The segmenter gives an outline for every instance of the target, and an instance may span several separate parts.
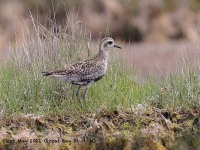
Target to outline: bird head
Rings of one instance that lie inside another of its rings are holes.
[[[103,39],[102,40],[100,44],[100,51],[104,52],[107,51],[109,51],[107,50],[114,47],[115,48],[123,49],[121,47],[116,45],[113,39],[109,37],[107,37]]]

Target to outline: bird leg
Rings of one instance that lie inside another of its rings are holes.
[[[83,94],[83,99],[86,103],[86,93],[89,87],[89,85],[93,82],[89,82],[85,87]]]
[[[86,103],[85,97],[86,99],[86,94],[88,87],[89,86],[86,86],[83,94],[83,99]]]
[[[81,102],[79,97],[79,93],[81,86],[82,85],[80,85],[77,90],[76,92],[76,96],[79,101],[80,102]]]
[[[75,97],[75,90],[73,86],[73,88],[72,98],[74,101]]]

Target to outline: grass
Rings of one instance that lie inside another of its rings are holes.
[[[3,115],[12,114],[28,113],[41,114],[58,114],[79,112],[94,111],[101,108],[112,110],[117,108],[128,109],[134,108],[138,103],[146,106],[153,105],[166,108],[181,107],[190,108],[199,105],[199,97],[200,93],[199,86],[199,79],[198,70],[193,67],[187,65],[182,67],[178,73],[174,74],[162,81],[158,81],[150,77],[142,82],[139,82],[135,77],[137,76],[135,72],[127,68],[125,64],[121,64],[115,59],[111,59],[108,72],[104,78],[90,87],[87,96],[87,102],[82,109],[81,105],[76,98],[73,97],[73,92],[78,88],[53,78],[46,78],[42,76],[41,72],[64,68],[64,64],[73,63],[87,58],[94,54],[92,47],[98,48],[90,38],[90,34],[85,28],[82,22],[76,21],[76,17],[70,14],[69,13],[65,28],[58,27],[54,23],[50,23],[50,30],[47,29],[32,18],[33,30],[24,29],[24,37],[22,37],[22,43],[16,43],[7,50],[7,61],[1,64],[0,79],[0,111]]]

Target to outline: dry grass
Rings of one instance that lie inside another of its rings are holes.
[[[179,65],[179,69],[175,72],[168,72],[168,74],[163,74],[161,79],[149,77],[143,78],[137,73],[129,68],[129,64],[117,62],[117,58],[112,52],[108,73],[103,79],[92,86],[88,92],[88,100],[82,109],[78,100],[73,98],[73,91],[76,87],[57,80],[53,78],[43,78],[41,71],[61,69],[68,63],[73,63],[86,58],[90,57],[94,54],[93,47],[98,48],[95,43],[90,37],[90,32],[87,31],[82,22],[76,20],[75,16],[68,14],[65,28],[61,28],[51,21],[50,22],[51,30],[47,30],[45,26],[41,26],[37,21],[32,18],[33,29],[25,28],[21,43],[16,43],[9,48],[5,49],[6,53],[6,61],[1,62],[0,81],[0,123],[1,127],[0,134],[0,149],[8,148],[13,149],[41,148],[45,149],[54,148],[72,149],[73,148],[88,149],[88,147],[102,148],[102,146],[109,149],[114,147],[140,149],[150,147],[154,149],[168,148],[177,149],[183,145],[189,145],[195,148],[199,147],[199,138],[196,138],[199,131],[199,103],[200,87],[198,66],[199,66],[198,55],[192,57],[196,64],[190,62],[190,57],[182,58]],[[66,142],[53,143],[49,144],[47,140],[51,140],[55,142],[59,139]],[[194,49],[197,54],[199,49]],[[124,45],[123,49],[128,49]],[[177,140],[173,139],[180,136]],[[169,143],[173,140],[173,144]]]
[[[95,84],[89,89],[88,96],[88,101],[82,109],[80,104],[77,100],[73,98],[73,92],[76,87],[57,80],[52,78],[43,78],[40,72],[64,68],[65,64],[77,62],[77,61],[91,57],[94,53],[91,48],[94,47],[98,48],[91,39],[90,33],[85,27],[83,22],[77,20],[73,13],[67,15],[65,29],[58,26],[52,21],[48,22],[51,30],[47,30],[45,26],[41,26],[31,15],[32,29],[27,28],[23,29],[24,33],[22,39],[23,43],[16,43],[8,49],[6,49],[7,55],[7,61],[5,61],[1,67],[0,78],[1,82],[0,89],[0,99],[1,113],[4,114],[34,113],[39,114],[61,114],[66,113],[84,112],[89,110],[94,111],[100,108],[111,110],[117,107],[124,108],[133,108],[136,104],[149,105],[156,104],[156,106],[163,107],[191,107],[199,105],[199,80],[198,69],[187,63],[187,61],[181,65],[180,70],[175,74],[170,74],[170,76],[164,76],[164,79],[159,81],[148,76],[146,79],[143,79],[136,74],[132,69],[131,71],[126,67],[129,65],[117,62],[115,56],[112,57],[107,75],[100,81]]]

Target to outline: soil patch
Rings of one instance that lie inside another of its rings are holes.
[[[0,149],[137,149],[154,150],[177,149],[182,149],[182,147],[190,149],[196,149],[200,148],[200,108],[187,109],[171,109],[171,110],[155,108],[145,108],[140,105],[133,110],[123,111],[119,109],[113,110],[115,111],[100,110],[93,113],[89,112],[82,115],[78,114],[69,115],[69,114],[62,115],[38,116],[31,114],[20,116],[1,117],[0,142]]]

